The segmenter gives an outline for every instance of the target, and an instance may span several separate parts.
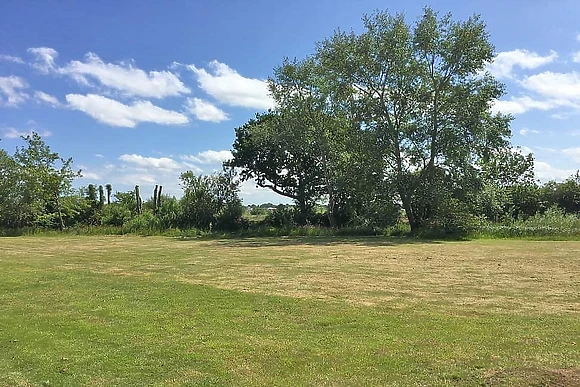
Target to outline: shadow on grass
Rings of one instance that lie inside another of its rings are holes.
[[[243,248],[297,246],[303,245],[322,246],[350,245],[371,246],[392,246],[408,244],[442,244],[441,240],[420,239],[411,237],[401,237],[367,236],[363,237],[357,236],[350,237],[338,236],[283,236],[281,237],[229,237],[225,238],[207,237],[179,237],[174,240],[182,242],[193,241],[211,241],[222,246]]]

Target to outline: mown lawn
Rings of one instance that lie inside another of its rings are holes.
[[[378,238],[280,238],[206,241],[156,237],[65,237],[0,238],[0,386],[60,386],[289,385],[341,386],[362,385],[522,385],[580,385],[580,242],[483,241],[461,242],[424,242]]]

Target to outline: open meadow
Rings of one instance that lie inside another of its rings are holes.
[[[489,240],[446,242],[380,238],[277,238],[209,240],[127,236],[77,237],[73,236],[0,238],[0,386],[112,386],[236,385],[245,386],[286,385],[344,386],[351,385],[493,385],[580,385],[580,242]]]

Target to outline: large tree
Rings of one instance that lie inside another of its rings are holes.
[[[286,60],[274,70],[274,75],[269,81],[270,92],[277,105],[275,110],[257,117],[236,130],[236,138],[233,148],[233,158],[228,164],[242,169],[241,178],[254,178],[259,186],[268,188],[296,201],[303,223],[307,221],[312,208],[319,199],[327,204],[330,226],[342,225],[350,217],[345,215],[355,206],[353,191],[368,170],[368,163],[363,163],[363,139],[358,130],[357,123],[351,119],[351,109],[345,109],[337,98],[332,98],[333,91],[329,86],[321,71],[320,65],[314,56],[301,60]]]
[[[240,176],[243,180],[253,179],[258,186],[270,189],[278,194],[295,200],[302,214],[306,215],[312,208],[323,190],[323,178],[316,155],[313,148],[313,140],[310,133],[304,131],[298,122],[280,112],[269,112],[264,114],[260,114],[242,126],[236,129],[236,138],[232,149],[233,158],[226,164],[241,169]]]
[[[64,228],[64,222],[61,203],[61,197],[69,191],[74,178],[80,175],[80,171],[76,172],[72,170],[72,158],[65,159],[51,149],[36,132],[22,138],[27,146],[17,148],[15,153],[11,158],[4,152],[0,155],[2,167],[2,174],[6,173],[8,179],[4,181],[2,189],[3,203],[8,203],[11,209],[3,214],[5,225],[10,227],[41,226]]]
[[[491,103],[503,94],[505,87],[484,71],[485,67],[494,57],[494,48],[490,41],[483,22],[476,15],[462,22],[452,20],[450,15],[441,16],[428,7],[414,25],[407,25],[403,15],[392,15],[386,12],[377,12],[364,18],[364,30],[361,34],[338,32],[320,44],[316,54],[328,83],[337,90],[335,94],[347,106],[352,106],[362,128],[374,136],[374,152],[380,155],[383,178],[395,188],[413,231],[421,226],[425,220],[436,214],[439,204],[453,193],[476,186],[480,161],[493,155],[495,150],[508,146],[510,116],[490,113]]]

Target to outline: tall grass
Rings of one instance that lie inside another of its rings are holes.
[[[572,238],[580,237],[580,216],[572,214],[566,214],[558,208],[552,207],[543,214],[539,214],[524,220],[517,220],[507,224],[491,224],[482,225],[474,236],[480,237],[497,238]]]
[[[121,226],[91,226],[81,225],[68,228],[63,233],[71,235],[129,235],[183,237],[187,238],[202,237],[212,238],[306,236],[319,236],[323,237],[340,236],[383,236],[400,237],[413,236],[429,239],[449,239],[455,236],[442,232],[436,233],[430,228],[416,234],[412,234],[408,224],[403,222],[387,228],[369,227],[349,227],[334,229],[322,226],[272,226],[255,224],[234,232],[200,230],[196,229],[163,228],[158,218],[150,214],[142,214],[126,222]],[[570,239],[580,238],[580,215],[566,214],[556,208],[551,208],[543,214],[538,214],[530,218],[517,220],[506,223],[480,223],[474,231],[462,237],[469,238],[501,238]],[[26,228],[24,229],[0,229],[0,236],[38,235],[45,236],[52,236],[63,235],[62,231],[36,228]]]

